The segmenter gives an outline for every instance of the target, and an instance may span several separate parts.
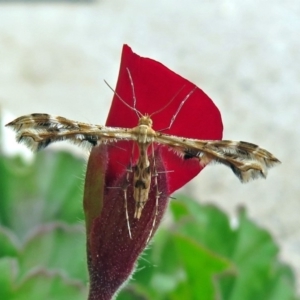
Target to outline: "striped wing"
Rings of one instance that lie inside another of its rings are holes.
[[[33,114],[20,117],[5,125],[11,128],[17,133],[16,138],[18,142],[23,143],[29,148],[34,151],[40,150],[46,147],[53,142],[62,141],[69,141],[77,145],[83,146],[90,148],[100,143],[114,142],[118,140],[131,140],[136,137],[130,133],[130,129],[124,128],[107,127],[105,126],[89,124],[70,120],[63,117],[57,117],[46,114]]]
[[[246,142],[240,142],[221,140],[212,141],[191,139],[168,135],[159,133],[149,128],[146,141],[148,143],[155,142],[169,147],[174,150],[185,159],[198,159],[201,165],[206,165],[213,162],[223,164],[231,168],[236,175],[242,182],[261,177],[266,177],[268,169],[280,163],[278,159],[269,152],[254,144]],[[24,116],[18,118],[6,125],[17,132],[17,141],[23,143],[33,150],[39,150],[44,148],[54,142],[67,140],[77,145],[91,147],[101,143],[115,142],[119,140],[131,140],[136,141],[140,139],[140,135],[138,127],[132,128],[121,128],[109,127],[78,122],[61,117],[56,117],[46,114],[33,114]]]
[[[190,159],[195,158],[199,159],[201,165],[206,165],[212,162],[223,164],[231,168],[235,175],[239,178],[241,182],[246,182],[261,177],[266,178],[268,169],[280,163],[278,159],[269,152],[252,143],[239,141],[239,142],[223,140],[210,141],[206,140],[199,140],[183,138],[158,133],[155,139],[157,143],[163,144],[174,149],[178,153],[185,159]]]

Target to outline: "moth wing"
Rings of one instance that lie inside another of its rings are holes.
[[[18,142],[23,143],[29,148],[34,151],[40,150],[55,142],[62,141],[68,141],[74,144],[88,148],[95,146],[101,143],[116,142],[119,140],[135,140],[136,136],[130,129],[124,128],[106,127],[106,126],[83,123],[67,119],[63,117],[53,116],[46,114],[32,114],[30,115],[22,116],[7,124],[6,126],[12,128],[16,133],[16,138]]]
[[[261,177],[265,178],[267,175],[267,170],[280,162],[274,155],[254,144],[246,142],[240,142],[221,140],[200,140],[183,138],[162,134],[158,134],[156,138],[156,142],[163,144],[175,150],[184,159],[191,159],[195,158],[199,160],[200,164],[204,166],[210,163],[220,163],[231,168],[235,175],[239,178],[241,182],[246,182]]]

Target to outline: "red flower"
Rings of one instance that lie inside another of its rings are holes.
[[[133,81],[136,97],[136,108],[143,114],[151,114],[159,110],[174,98],[171,104],[163,110],[152,117],[153,123],[153,128],[157,131],[168,127],[173,116],[179,107],[182,101],[195,86],[195,85],[167,68],[157,61],[147,58],[143,58],[132,52],[131,48],[124,44],[119,75],[116,91],[125,102],[132,107],[133,105],[133,95],[129,78],[126,68],[130,70]],[[199,87],[188,99],[176,117],[175,121],[169,130],[164,130],[163,133],[190,138],[213,140],[222,139],[222,124],[220,112],[212,101]],[[173,171],[168,174],[168,185],[171,194],[184,185],[193,178],[200,172],[201,168],[196,160],[190,160],[184,161],[175,154],[163,147],[162,152],[163,160],[166,164],[167,169]],[[106,123],[107,126],[131,128],[137,126],[138,118],[135,112],[124,105],[115,94]],[[124,168],[121,164],[115,164],[114,159],[120,161],[120,149],[114,148],[110,154],[109,172],[117,174]],[[128,158],[123,157],[122,164],[128,165]],[[127,149],[131,150],[132,146],[127,144]]]
[[[132,185],[127,190],[129,223],[132,235],[132,240],[129,236],[124,205],[124,194],[123,189],[127,173],[126,168],[130,167],[130,161],[134,165],[137,159],[137,151],[132,155],[133,142],[127,141],[106,146],[102,145],[93,149],[89,159],[86,178],[84,201],[87,229],[87,244],[90,278],[91,282],[90,299],[110,299],[116,291],[132,272],[138,257],[145,247],[151,231],[155,232],[168,203],[169,195],[184,185],[201,171],[200,163],[195,159],[184,160],[174,153],[159,145],[155,145],[155,159],[156,167],[159,173],[158,182],[158,189],[161,194],[158,200],[158,209],[156,205],[155,196],[156,190],[152,181],[149,199],[144,208],[140,220],[133,219],[135,202],[132,196]],[[136,55],[128,46],[124,44],[116,92],[130,107],[126,106],[115,94],[113,99],[106,126],[132,128],[138,125],[138,117],[134,109],[134,101],[133,92],[127,69],[131,73],[136,99],[136,108],[142,115],[149,114],[153,122],[153,129],[157,131],[161,130],[165,133],[183,137],[213,140],[222,138],[222,125],[220,113],[209,97],[201,90],[197,88],[183,105],[170,129],[166,130],[184,98],[194,89],[195,85],[154,60]],[[159,212],[153,229],[153,220],[156,208]],[[171,99],[172,103],[162,109]]]

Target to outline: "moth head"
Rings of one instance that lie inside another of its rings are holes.
[[[153,123],[149,115],[146,115],[142,116],[139,120],[139,125],[145,125],[150,127],[151,129],[152,127],[152,125]]]

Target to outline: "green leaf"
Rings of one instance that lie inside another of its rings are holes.
[[[0,226],[0,258],[7,256],[11,257],[15,257],[18,256],[18,253],[20,249],[20,246],[16,238],[12,232]]]
[[[216,299],[217,295],[214,282],[220,273],[230,269],[230,262],[211,252],[200,244],[193,241],[186,237],[177,236],[174,240],[174,245],[177,252],[177,256],[180,257],[180,261],[184,275],[181,282],[179,283],[177,287],[170,295],[170,299]]]
[[[228,216],[218,208],[212,205],[200,205],[195,201],[186,197],[180,197],[180,201],[172,201],[170,206],[172,213],[178,215],[179,207],[184,214],[180,219],[177,219],[175,226],[179,223],[181,227],[175,228],[180,232],[206,245],[212,250],[229,258],[234,249],[237,236],[237,234],[235,230],[231,228]]]
[[[58,271],[63,274],[68,278],[75,280],[80,280],[83,282],[87,282],[88,277],[87,273],[86,258],[86,249],[84,229],[80,226],[71,226],[61,223],[53,223],[41,226],[40,226],[38,230],[31,236],[24,246],[24,248],[19,257],[20,269],[20,276],[25,276],[27,272],[37,268],[42,268],[53,271]]]
[[[10,229],[22,240],[33,229],[43,223],[60,220],[70,223],[77,223],[79,219],[83,221],[82,197],[82,192],[83,180],[81,179],[84,168],[84,164],[82,160],[76,159],[71,155],[63,152],[43,152],[38,153],[33,163],[26,163],[19,157],[8,158],[0,157],[0,170],[5,180],[5,184],[2,183],[3,189],[1,197],[0,224]]]
[[[17,262],[14,260],[6,258],[7,259],[0,259],[0,299],[19,300],[25,300],[29,299],[33,300],[48,299],[64,300],[66,299],[81,300],[86,298],[86,288],[77,282],[73,282],[54,272],[49,272],[45,270],[41,270],[33,273],[25,278],[22,282],[16,282],[16,277],[15,275],[17,267]]]
[[[175,212],[176,226],[177,231],[202,244],[215,253],[224,256],[232,262],[235,266],[235,271],[233,270],[232,276],[221,276],[218,285],[222,299],[237,300],[241,299],[246,300],[254,299],[259,300],[274,299],[275,295],[280,295],[282,300],[294,299],[295,295],[295,280],[293,275],[291,269],[281,263],[278,257],[278,248],[271,236],[266,230],[260,228],[254,223],[248,219],[245,212],[240,213],[239,218],[238,227],[234,229],[230,227],[229,218],[216,207],[209,205],[201,205],[190,199],[184,197],[182,202],[173,201],[171,205],[172,212]],[[177,217],[181,214],[181,218]]]
[[[227,296],[229,300],[246,299],[255,299],[259,300],[270,299],[274,300],[274,295],[281,295],[281,300],[292,299],[291,297],[294,293],[294,279],[286,276],[286,266],[280,263],[278,257],[278,248],[267,231],[260,228],[248,219],[245,213],[241,212],[239,219],[239,227],[237,231],[238,235],[236,242],[236,246],[231,257],[236,264],[238,269],[238,276],[232,281],[223,282],[222,287],[223,294]]]

